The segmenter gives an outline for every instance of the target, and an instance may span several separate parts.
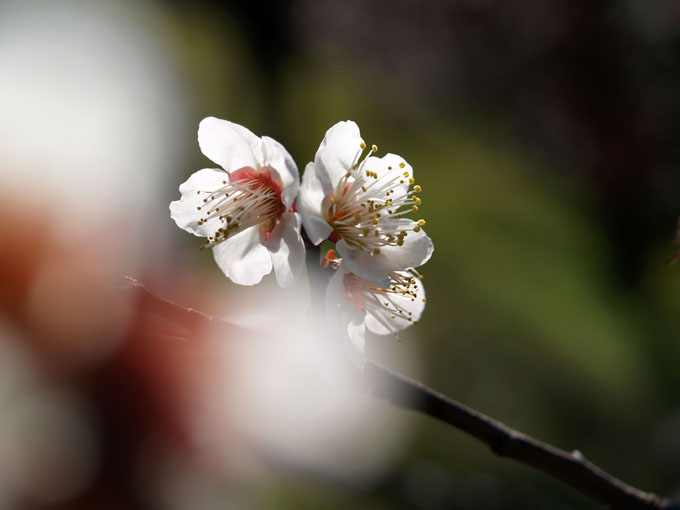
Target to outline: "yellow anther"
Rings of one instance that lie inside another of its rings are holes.
[[[379,255],[380,254],[380,250],[379,248],[375,248],[373,251],[374,256],[375,255]]]
[[[409,173],[407,172],[403,172],[403,177],[407,178],[409,177]]]
[[[415,185],[413,189],[414,189],[415,192],[421,192],[422,189],[420,185]]]
[[[375,226],[376,225],[379,223],[379,219],[376,217],[377,218],[373,218],[372,222]]]
[[[362,150],[366,148],[366,144],[362,141],[360,144],[360,147]]]
[[[388,168],[387,166],[388,170],[392,170],[392,166],[388,166]]]
[[[421,228],[419,226],[415,226],[413,229],[414,232],[420,232]]]
[[[426,302],[426,298],[422,298],[422,302],[425,303]]]
[[[421,227],[425,225],[426,223],[427,222],[423,219],[419,219],[417,222],[420,227],[421,225]]]
[[[420,198],[415,196],[414,195],[413,200],[415,205],[420,205],[422,202]]]
[[[419,208],[418,207],[417,205],[413,205],[412,207],[412,211],[415,212],[417,212]]]
[[[378,149],[377,145],[373,144],[371,148],[374,153],[378,151]]]
[[[405,162],[402,161],[399,165],[400,168],[404,168],[405,166]]]
[[[409,178],[409,184],[413,184],[414,182],[414,178],[410,177],[412,178]]]

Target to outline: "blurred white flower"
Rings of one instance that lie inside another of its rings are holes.
[[[299,188],[299,175],[294,160],[280,143],[268,137],[259,138],[243,126],[225,120],[209,117],[200,122],[198,133],[199,146],[205,155],[224,169],[204,169],[195,173],[180,187],[181,199],[170,204],[171,215],[179,227],[195,235],[208,238],[202,248],[212,247],[215,260],[226,276],[236,283],[244,285],[255,285],[274,268],[279,286],[286,287],[293,283],[303,269],[305,249],[300,232],[300,217],[291,209]]]
[[[365,329],[381,335],[394,334],[417,322],[421,317],[426,301],[424,288],[421,281],[422,276],[414,269],[399,271],[391,271],[388,276],[388,285],[380,286],[351,272],[343,261],[331,278],[326,293],[326,310],[328,321],[333,329],[342,335],[347,334],[353,347],[363,356],[365,345]]]
[[[414,184],[412,168],[400,156],[388,154],[381,158],[370,155],[378,150],[374,145],[362,161],[361,156],[366,146],[355,123],[349,120],[336,124],[328,130],[315,156],[315,160],[307,165],[297,203],[307,235],[315,245],[328,238],[337,243],[337,249],[348,269],[360,277],[387,286],[391,272],[422,265],[429,259],[433,251],[433,243],[421,228],[426,221],[406,219],[404,215],[417,211],[422,200],[414,194],[420,191],[420,186]]]

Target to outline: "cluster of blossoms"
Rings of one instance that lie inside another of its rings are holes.
[[[376,157],[377,146],[367,147],[356,124],[350,121],[339,122],[328,130],[312,162],[306,166],[301,185],[296,164],[282,145],[269,137],[259,137],[238,124],[210,117],[199,123],[198,140],[202,153],[223,169],[201,169],[180,186],[181,199],[170,204],[171,215],[179,227],[207,239],[201,248],[212,248],[215,260],[226,276],[239,285],[254,285],[273,270],[280,286],[287,287],[302,273],[305,259],[305,243],[317,245],[328,239],[336,245],[326,254],[325,265],[334,271],[326,290],[326,310],[331,326],[346,335],[359,350],[363,352],[366,327],[376,334],[393,334],[418,321],[425,304],[425,293],[417,268],[430,259],[434,245],[422,228],[426,221],[407,218],[408,213],[417,212],[422,200],[416,195],[422,190],[414,181],[412,167],[402,158],[394,154]]]

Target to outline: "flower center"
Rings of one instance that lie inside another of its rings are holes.
[[[212,192],[198,190],[197,194],[204,194],[203,205],[198,206],[198,210],[204,211],[203,216],[198,220],[199,226],[213,219],[219,220],[222,226],[216,229],[215,233],[207,238],[201,249],[210,248],[224,241],[235,234],[253,226],[263,225],[265,238],[271,232],[285,208],[281,200],[281,187],[273,180],[271,171],[266,168],[260,168],[256,170],[250,167],[245,167],[228,174],[228,179],[222,182],[223,186]]]
[[[351,299],[355,306],[371,315],[388,330],[395,332],[395,328],[390,325],[389,320],[399,318],[414,323],[411,311],[407,311],[397,304],[396,298],[406,298],[413,302],[417,299],[417,286],[422,285],[419,281],[422,277],[415,268],[407,271],[394,271],[389,273],[389,287],[379,287],[373,282],[349,272],[343,275],[344,294],[347,299]],[[425,298],[421,299],[425,302]]]
[[[417,211],[422,201],[415,193],[421,192],[421,187],[414,184],[414,180],[404,168],[406,163],[402,161],[394,167],[390,166],[381,175],[365,167],[370,154],[377,151],[375,144],[361,163],[357,163],[365,147],[363,143],[354,163],[327,198],[329,204],[326,215],[327,222],[333,229],[330,239],[335,242],[341,239],[345,241],[349,248],[361,250],[377,255],[383,246],[402,246],[405,238],[410,231],[419,232],[426,220],[418,220],[415,225],[405,226],[409,223],[398,221],[406,214]]]

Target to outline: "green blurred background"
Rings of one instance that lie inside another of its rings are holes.
[[[680,207],[680,5],[670,0],[587,1],[359,0],[221,1],[173,1],[118,4],[126,19],[149,33],[175,73],[171,76],[185,97],[186,123],[177,128],[187,151],[160,185],[164,191],[152,208],[164,209],[177,196],[176,185],[207,163],[194,141],[198,121],[208,115],[228,119],[283,142],[302,169],[311,160],[326,129],[339,120],[356,120],[367,143],[402,156],[413,166],[417,182],[423,187],[421,212],[436,250],[423,271],[429,302],[421,323],[398,342],[389,337],[371,337],[368,355],[518,429],[564,449],[579,449],[589,459],[636,487],[680,498],[680,265],[666,265],[677,249],[673,243]],[[358,485],[318,473],[273,468],[265,482],[225,491],[225,507],[281,509],[599,508],[567,486],[519,464],[494,457],[487,448],[444,424],[375,404],[394,421],[409,420],[414,428],[397,462],[379,477]],[[210,274],[217,272],[210,257],[196,252],[196,240],[164,223],[173,240]],[[408,358],[418,351],[417,371]]]

